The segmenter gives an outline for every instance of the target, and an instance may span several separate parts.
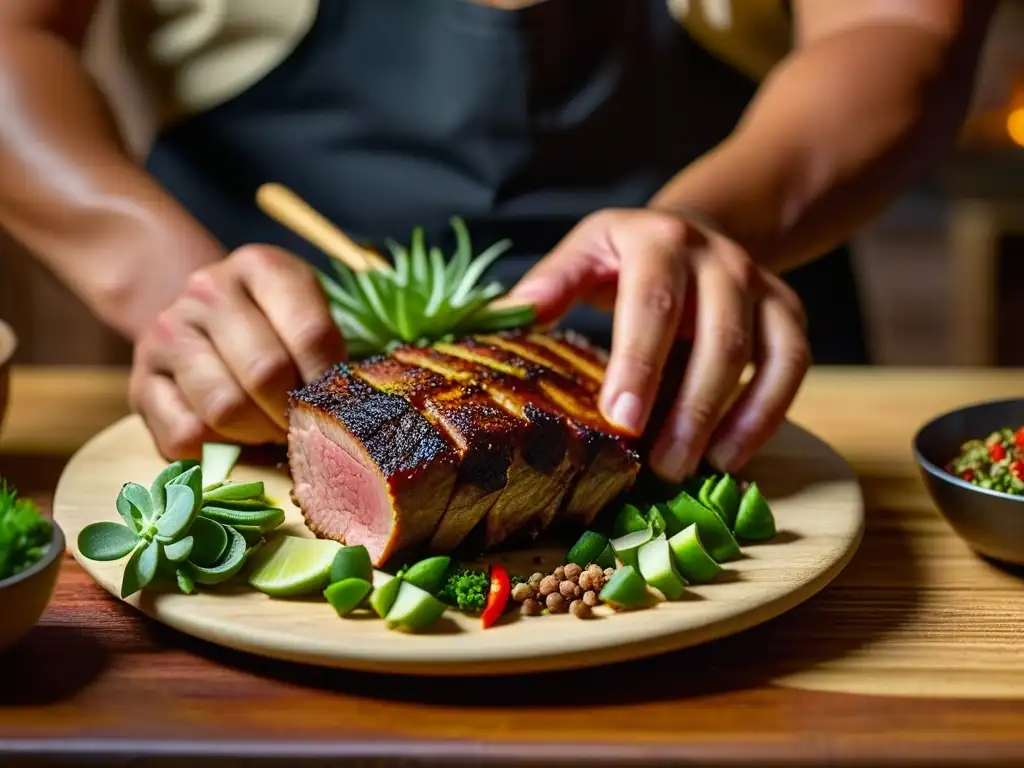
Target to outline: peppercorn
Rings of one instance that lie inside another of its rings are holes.
[[[552,575],[549,575],[544,577],[540,583],[538,591],[540,595],[545,597],[558,591],[559,587],[559,579]]]
[[[559,591],[561,595],[567,599],[574,597],[577,586],[567,579],[561,582],[559,586]]]
[[[559,566],[554,569],[553,573],[554,577],[560,581],[565,580],[565,571],[564,566]]]
[[[562,595],[557,592],[553,592],[547,596],[545,603],[547,609],[553,613],[565,612],[567,605],[567,601]]]
[[[540,615],[543,609],[539,601],[533,598],[524,599],[520,610],[523,615],[532,616]]]
[[[582,601],[587,605],[591,607],[596,606],[598,602],[597,592],[590,590],[584,593],[582,597]]]
[[[581,600],[574,600],[569,607],[570,612],[579,619],[589,618],[592,612],[590,606],[589,606]]]
[[[602,568],[596,563],[592,563],[587,566],[586,571],[593,576],[599,577],[603,576],[604,572]]]
[[[578,580],[583,570],[577,563],[569,563],[564,568],[564,577],[575,584]]]
[[[511,596],[514,601],[518,602],[522,602],[533,596],[533,590],[529,584],[525,583],[519,583],[512,589]]]
[[[604,570],[604,575],[607,579],[608,578],[612,577],[614,575],[615,569],[609,567]]]
[[[530,576],[528,581],[529,585],[535,589],[538,589],[541,581],[545,575],[539,572],[535,572]]]
[[[578,581],[578,585],[585,590],[590,590],[594,589],[594,578],[592,573],[588,570],[581,573]]]

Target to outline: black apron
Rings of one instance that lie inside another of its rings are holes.
[[[665,0],[548,0],[520,10],[503,10],[462,0],[322,0],[312,29],[284,63],[237,97],[163,130],[148,159],[148,168],[228,250],[254,241],[281,245],[325,269],[326,257],[260,212],[253,203],[257,187],[268,180],[285,184],[356,239],[382,245],[387,237],[407,242],[414,226],[423,225],[429,241],[450,254],[454,245],[449,219],[456,214],[466,219],[476,252],[508,236],[515,246],[489,274],[510,286],[586,214],[605,207],[640,207],[680,169],[728,136],[757,86],[701,49],[670,14]],[[785,276],[805,301],[816,363],[860,364],[868,361],[849,253],[843,248]],[[606,346],[610,343],[611,317],[588,308],[575,309],[564,321]]]

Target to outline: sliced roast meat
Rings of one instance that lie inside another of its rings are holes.
[[[446,509],[456,481],[459,457],[434,425],[401,396],[381,392],[351,375],[347,366],[338,366],[307,386],[291,393],[288,444],[289,460],[294,486],[293,494],[310,530],[316,535],[350,545],[365,545],[375,566],[388,561],[397,551],[426,542],[433,534]]]
[[[566,415],[566,423],[582,451],[582,469],[566,492],[563,508],[548,511],[548,516],[540,520],[542,527],[547,527],[558,512],[559,522],[589,524],[601,509],[618,495],[632,486],[639,471],[639,456],[630,446],[625,436],[606,421],[600,413],[596,402],[597,384],[583,374],[573,375],[574,365],[568,356],[563,358],[560,368],[571,375],[566,375],[540,363],[528,361],[512,350],[520,348],[540,360],[546,357],[541,346],[524,339],[520,334],[506,334],[500,346],[486,342],[494,336],[481,337],[436,345],[438,349],[521,379],[543,392],[555,409]],[[591,354],[581,347],[580,353]]]
[[[537,524],[554,513],[582,462],[582,454],[572,440],[564,417],[547,397],[530,383],[434,348],[407,347],[395,350],[392,355],[404,363],[433,371],[448,379],[477,386],[523,424],[522,438],[509,471],[509,489],[502,493],[484,519],[483,546],[489,549],[519,533],[536,533],[545,526]]]
[[[367,361],[354,368],[354,373],[378,390],[402,396],[447,436],[461,462],[455,489],[444,514],[427,547],[437,553],[454,550],[485,516],[503,493],[519,494],[524,466],[519,451],[527,425],[502,408],[479,387],[446,377],[428,369],[403,362],[391,356]]]

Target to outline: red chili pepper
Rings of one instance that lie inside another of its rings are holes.
[[[1006,457],[1006,451],[1002,444],[997,442],[992,444],[989,448],[988,452],[990,457],[993,461],[1000,461]]]
[[[962,479],[967,482],[973,482],[974,478],[975,478],[975,474],[973,470],[967,469],[961,475]]]
[[[1019,459],[1012,462],[1009,467],[1012,474],[1019,479],[1024,480],[1024,460],[1019,460]]]
[[[1024,427],[1020,427],[1017,431],[1014,436],[1014,441],[1018,448],[1024,450]]]
[[[482,624],[485,629],[494,624],[504,611],[511,593],[510,577],[506,569],[500,565],[492,565],[490,571],[490,587],[485,608],[482,614]]]

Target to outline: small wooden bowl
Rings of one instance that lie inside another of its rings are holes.
[[[17,348],[17,338],[12,328],[0,319],[0,431],[2,431],[9,399],[9,390],[10,368],[11,361]]]

